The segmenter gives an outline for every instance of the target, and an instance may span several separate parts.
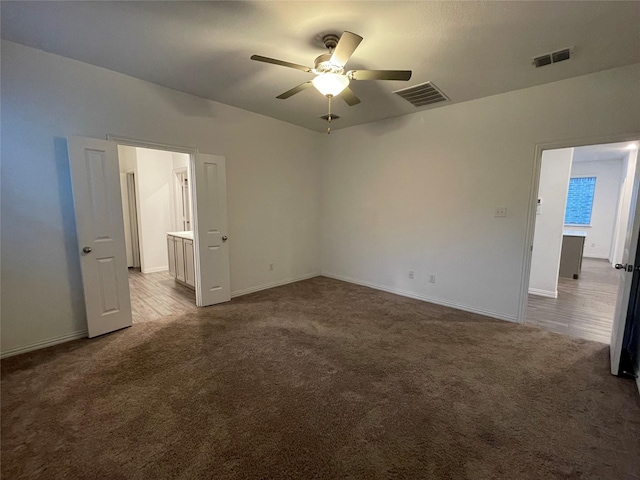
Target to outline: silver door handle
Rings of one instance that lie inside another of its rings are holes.
[[[92,250],[92,248],[88,246],[84,246],[86,247],[83,247],[82,252],[83,250],[83,253],[87,254],[91,252]]]
[[[225,235],[223,236],[222,237],[222,241],[225,241],[229,238]]]
[[[634,270],[634,265],[628,264],[615,264],[615,269],[622,269],[626,271],[627,272],[633,272]]]

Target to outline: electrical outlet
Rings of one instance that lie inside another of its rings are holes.
[[[414,271],[409,271],[408,274],[409,279],[414,279]]]
[[[596,244],[595,243],[591,243],[591,246],[590,244],[591,248],[595,248]]]
[[[507,216],[507,208],[505,207],[495,207],[495,210],[494,217],[498,217],[502,218]]]
[[[273,271],[274,269],[274,263],[269,263],[269,271]]]
[[[429,276],[429,283],[436,283],[436,275],[432,274],[430,275]]]

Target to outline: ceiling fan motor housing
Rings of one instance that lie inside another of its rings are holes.
[[[313,70],[316,74],[332,73],[341,74],[344,72],[344,68],[341,66],[335,65],[330,62],[332,55],[331,53],[327,53],[319,56],[315,59],[314,64],[315,66]]]

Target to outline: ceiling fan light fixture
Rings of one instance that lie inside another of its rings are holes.
[[[316,76],[312,81],[314,87],[322,94],[326,96],[338,96],[349,84],[349,80],[346,76],[333,73],[327,73]]]

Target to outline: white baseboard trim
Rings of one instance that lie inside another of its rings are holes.
[[[285,279],[280,281],[264,284],[236,291],[231,293],[231,298],[237,297],[264,290],[293,283],[315,277],[320,276],[320,271],[310,273],[294,278]]]
[[[164,266],[160,267],[157,267],[149,269],[141,270],[141,273],[146,274],[155,273],[159,272],[168,271],[168,266]]]
[[[88,337],[88,330],[83,330],[68,334],[40,341],[26,345],[9,349],[9,350],[4,351],[0,354],[0,358],[5,358],[28,352],[44,348],[77,339]]]
[[[322,276],[360,285],[398,295],[423,301],[448,307],[472,313],[474,313],[506,321],[517,323],[517,317],[502,314],[495,312],[447,301],[436,298],[418,294],[408,291],[376,284],[341,275],[334,274],[327,272],[321,272]]]
[[[528,293],[534,295],[547,297],[552,298],[557,298],[558,294],[557,290],[555,291],[550,291],[539,289],[533,288],[529,288]]]
[[[640,375],[636,377],[636,383],[638,390],[638,391],[640,395]]]

